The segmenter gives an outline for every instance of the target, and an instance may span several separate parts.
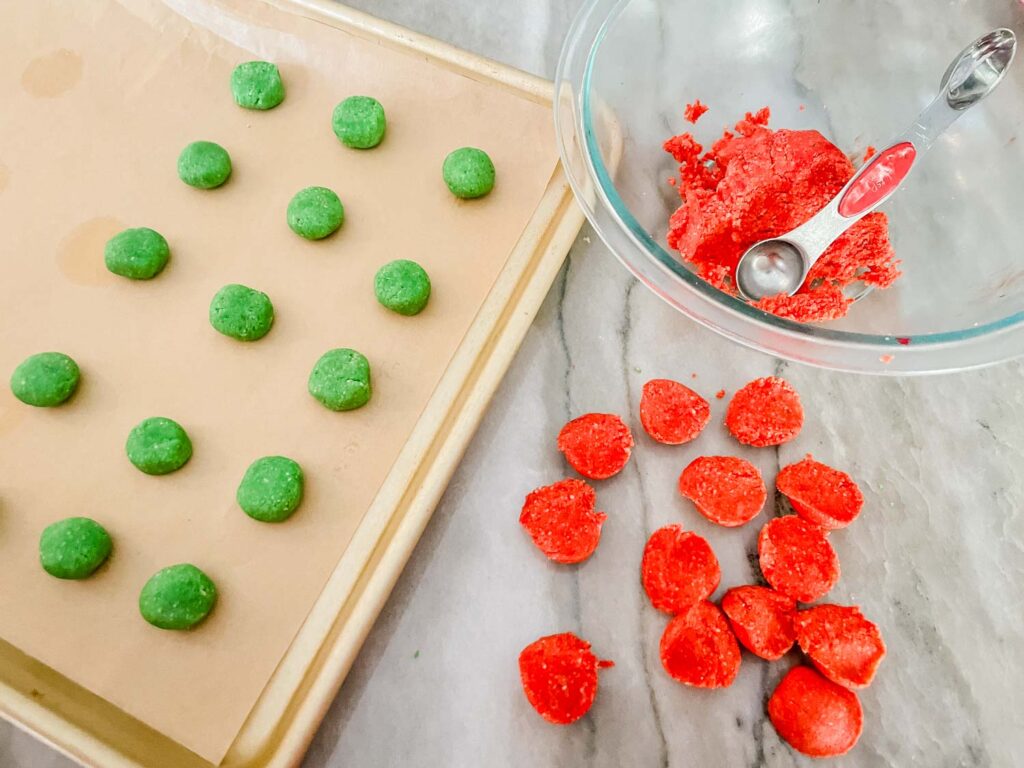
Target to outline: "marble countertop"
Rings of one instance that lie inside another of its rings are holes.
[[[831,600],[858,604],[881,626],[889,651],[874,684],[860,695],[865,711],[864,735],[851,754],[831,763],[844,766],[1012,766],[1024,751],[1024,368],[1020,362],[953,376],[897,380],[854,377],[792,365],[738,347],[677,314],[629,276],[588,228],[584,228],[453,481],[307,755],[305,768],[353,766],[705,767],[810,765],[780,741],[765,716],[764,703],[789,662],[769,665],[746,655],[736,684],[720,692],[698,691],[673,683],[661,669],[656,647],[666,620],[645,599],[638,580],[639,555],[651,530],[678,521],[709,538],[722,563],[725,587],[752,581],[757,525],[737,530],[714,529],[678,498],[674,484],[681,467],[699,453],[737,452],[721,424],[725,404],[713,399],[714,421],[696,447],[658,447],[641,435],[630,466],[598,489],[600,506],[610,514],[598,553],[579,567],[548,564],[518,528],[518,509],[527,491],[560,478],[566,471],[553,444],[559,428],[570,416],[597,409],[635,415],[641,385],[650,377],[678,377],[705,394],[734,390],[753,377],[781,373],[799,389],[809,416],[800,438],[780,449],[746,453],[767,475],[808,452],[855,475],[868,501],[857,524],[832,536],[844,569]],[[353,5],[454,44],[548,77],[553,75],[560,42],[581,0],[436,0],[360,0]],[[550,727],[531,710],[520,691],[516,658],[521,648],[541,635],[574,630],[617,666],[602,674],[600,693],[590,716],[570,728]],[[4,768],[68,768],[72,763],[6,724],[0,724],[0,765]]]

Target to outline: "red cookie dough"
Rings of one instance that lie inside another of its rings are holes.
[[[718,560],[707,541],[699,535],[684,530],[680,524],[664,526],[652,534],[645,547],[641,565],[641,578],[645,591],[656,609],[671,614],[677,614],[708,598],[718,586],[721,576]]]
[[[675,445],[683,444],[696,438],[710,421],[711,414],[709,402],[692,390],[678,382],[666,379],[653,379],[644,385],[640,402],[640,418],[642,426],[649,436],[658,442]]]
[[[629,427],[615,414],[590,413],[570,421],[561,430],[557,440],[558,447],[568,462],[577,472],[591,479],[605,479],[618,473],[628,462],[634,443]]]
[[[729,430],[740,443],[756,447],[776,446],[794,439],[799,433],[803,424],[804,414],[799,395],[789,383],[779,377],[765,377],[749,382],[734,394],[728,406],[725,423]]]
[[[566,479],[552,485],[536,489],[527,495],[520,517],[520,523],[540,550],[550,559],[558,563],[571,564],[585,560],[594,552],[599,542],[602,526],[607,517],[605,513],[595,511],[596,497],[595,491],[585,482],[577,479]]]
[[[796,639],[794,620],[797,612],[794,600],[770,588],[749,585],[732,588],[724,596],[721,602],[722,609],[728,618],[733,632],[741,644],[757,656],[769,660],[778,660],[791,649]]]
[[[699,99],[691,103],[686,105],[684,112],[684,117],[686,121],[695,125],[699,118],[709,111],[709,107],[702,103]]]
[[[760,512],[767,498],[767,491],[759,470],[751,463],[741,458],[722,456],[707,456],[697,458],[686,467],[680,475],[678,486],[681,494],[692,501],[700,513],[711,521],[727,527],[735,527],[745,524]]]
[[[718,688],[730,686],[737,675],[741,659],[739,647],[721,610],[711,602],[702,601],[671,620],[664,631],[660,644],[660,656],[664,668],[673,679],[688,685],[704,688]]]
[[[857,607],[824,604],[799,612],[795,621],[797,640],[801,648],[818,670],[831,681],[848,688],[864,688],[872,682],[878,666],[885,655],[886,648],[879,629],[874,623],[866,619]]]
[[[790,515],[770,520],[761,530],[758,541],[758,551],[761,570],[769,584],[779,592],[803,603],[810,603],[826,595],[840,578],[840,567],[837,555],[828,540],[824,529],[795,515]]]
[[[541,638],[527,646],[519,655],[520,676],[525,694],[532,707],[546,720],[554,724],[565,725],[574,722],[584,716],[590,709],[596,696],[598,684],[598,669],[614,666],[613,662],[599,659],[592,653],[590,644],[571,633],[562,633]]]
[[[771,130],[767,126],[770,113],[767,107],[737,123],[735,133],[726,131],[707,153],[689,132],[669,139],[663,147],[679,162],[681,204],[669,220],[668,243],[712,285],[735,295],[735,267],[741,255],[757,241],[778,236],[807,221],[838,193],[856,171],[848,156],[816,131]],[[781,295],[764,299],[755,305],[766,311],[801,322],[815,322],[843,317],[852,302],[842,293],[845,287],[860,281],[877,288],[887,288],[900,274],[888,236],[888,221],[884,213],[869,214],[835,241],[811,270],[807,281],[794,297]]]
[[[828,680],[808,666],[798,666],[789,671],[776,688],[768,702],[768,715],[779,736],[798,751],[810,757],[832,757],[846,754],[856,743],[863,729],[863,711],[856,694]]]
[[[809,454],[803,460],[783,468],[777,475],[776,484],[777,490],[788,498],[794,510],[803,518],[828,530],[843,528],[855,519],[861,511],[864,501],[861,491],[848,474],[816,461]]]

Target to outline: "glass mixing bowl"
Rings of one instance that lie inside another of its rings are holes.
[[[747,112],[771,106],[773,128],[817,129],[853,157],[900,134],[935,95],[948,64],[961,49],[991,28],[1010,27],[1024,44],[1024,9],[1018,0],[702,0],[589,0],[576,18],[563,47],[556,78],[556,128],[564,165],[579,201],[602,239],[637,278],[684,314],[741,343],[781,357],[833,369],[888,374],[939,372],[976,367],[1024,355],[1024,55],[1019,56],[998,90],[963,116],[919,162],[901,190],[881,208],[890,217],[890,236],[904,274],[891,289],[867,293],[841,321],[803,325],[772,316],[714,288],[695,275],[666,244],[667,221],[680,199],[665,179],[677,175],[677,163],[660,147],[667,137],[688,129],[706,146]],[[699,98],[712,108],[695,127],[683,122],[683,105]]]

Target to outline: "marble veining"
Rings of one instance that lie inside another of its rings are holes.
[[[353,766],[483,766],[675,768],[733,766],[1019,766],[1024,745],[1024,368],[1020,362],[953,376],[899,380],[854,377],[787,364],[738,347],[676,314],[626,273],[591,231],[584,228],[430,525],[308,753],[305,768]],[[793,658],[771,665],[746,655],[735,685],[723,691],[698,691],[676,684],[662,671],[656,648],[667,619],[648,605],[637,574],[643,545],[651,530],[678,521],[710,539],[723,567],[723,588],[756,580],[756,533],[767,516],[784,511],[778,499],[751,525],[732,531],[712,526],[680,499],[674,486],[680,469],[699,454],[732,453],[753,460],[771,481],[778,468],[808,453],[851,472],[868,498],[864,514],[851,528],[832,535],[844,572],[830,599],[858,603],[881,627],[890,651],[873,686],[860,694],[865,711],[864,737],[849,756],[823,764],[801,758],[780,741],[765,716],[765,700]],[[714,421],[696,443],[679,447],[660,446],[638,433],[634,459],[619,476],[598,484],[599,507],[609,514],[601,545],[590,561],[573,568],[547,563],[517,526],[518,509],[526,492],[567,474],[553,441],[565,420],[587,410],[609,410],[635,417],[642,383],[656,375],[678,378],[712,399]],[[550,78],[562,36],[580,0],[446,0],[428,4],[391,0],[361,0],[356,4],[371,12]],[[576,631],[617,666],[603,673],[598,700],[586,719],[566,729],[549,726],[535,715],[520,692],[516,659],[519,649],[542,634]],[[721,424],[726,402],[712,396],[769,373],[784,375],[801,392],[808,416],[800,438],[776,450],[740,449]],[[0,767],[66,768],[72,763],[7,725],[0,725]]]

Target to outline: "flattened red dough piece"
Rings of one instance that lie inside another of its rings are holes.
[[[814,665],[825,677],[838,684],[848,688],[864,688],[872,682],[878,666],[885,655],[886,648],[879,629],[874,623],[865,618],[858,607],[824,604],[799,612],[795,622],[798,644]]]
[[[837,555],[827,539],[824,529],[794,514],[770,520],[761,530],[758,541],[758,549],[760,566],[766,580],[778,591],[800,602],[807,603],[815,601],[825,595],[839,579],[840,567]]]
[[[750,382],[736,392],[729,404],[726,417],[726,426],[739,442],[756,447],[763,447],[779,445],[794,439],[802,428],[804,415],[799,396],[795,389],[785,380],[775,377],[766,377]]]
[[[749,585],[732,588],[726,593],[720,603],[735,635],[741,644],[757,656],[769,660],[778,660],[791,649],[796,639],[794,620],[796,613],[796,604],[794,600],[770,588]]]
[[[628,462],[634,443],[629,427],[615,414],[589,413],[571,421],[562,428],[557,441],[558,447],[568,462],[577,472],[591,479],[605,479],[618,473]]]
[[[652,534],[645,547],[641,565],[641,580],[647,595],[656,609],[671,614],[677,614],[710,597],[720,583],[721,573],[717,558],[707,541],[699,535],[684,530],[682,525],[675,524],[663,527]]]
[[[612,661],[598,659],[591,650],[590,644],[571,633],[561,633],[540,638],[523,649],[519,656],[520,675],[525,695],[531,705],[548,722],[560,725],[570,724],[584,716],[590,709],[596,696],[598,684],[598,669],[614,666]]]
[[[660,644],[660,656],[664,668],[673,679],[688,685],[705,688],[718,688],[730,686],[737,675],[741,659],[739,647],[724,615],[718,607],[707,601],[702,601],[671,620],[664,631]]]
[[[678,484],[679,492],[694,503],[699,512],[708,519],[723,526],[734,527],[745,524],[761,511],[767,498],[767,491],[759,470],[750,462],[736,457],[718,456],[706,456],[695,459],[681,473]]]
[[[863,711],[856,694],[828,680],[810,667],[798,666],[788,672],[776,688],[768,702],[769,718],[782,739],[799,752],[812,757],[832,757],[844,754],[854,747],[863,729]]]
[[[586,482],[576,479],[565,479],[554,484],[534,490],[526,498],[520,517],[520,523],[540,550],[551,560],[565,564],[571,564],[583,561],[593,553],[599,542],[602,526],[607,517],[605,513],[595,511],[596,493]]]
[[[710,421],[711,411],[709,402],[692,390],[678,382],[666,379],[653,379],[644,385],[640,402],[640,420],[645,431],[655,440],[662,443],[676,445],[683,444],[696,438]]]
[[[862,492],[849,475],[815,460],[808,454],[803,460],[785,467],[779,473],[776,480],[776,488],[790,500],[794,510],[803,518],[829,530],[844,528],[859,515],[864,503]]]

